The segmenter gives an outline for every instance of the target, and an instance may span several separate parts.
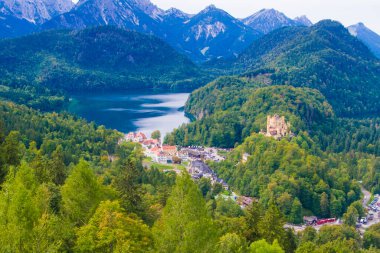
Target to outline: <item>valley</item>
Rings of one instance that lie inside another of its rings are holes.
[[[325,9],[305,9],[310,3],[285,0],[284,13],[263,2],[245,3],[252,7],[244,11],[241,4],[228,2],[221,9],[217,0],[202,1],[204,4],[191,14],[177,8],[163,9],[149,0],[0,0],[0,252],[31,253],[377,253],[380,249],[380,36],[368,27],[374,28],[370,11],[361,9],[370,4],[364,0],[359,4],[350,0],[341,9],[321,0]],[[349,2],[356,6],[357,19],[345,12]],[[240,17],[230,14],[240,8]],[[185,1],[175,1],[177,7]]]

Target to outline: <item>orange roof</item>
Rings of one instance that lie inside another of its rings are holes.
[[[176,152],[177,148],[176,146],[162,146],[162,150],[167,151],[171,151],[175,150]]]
[[[154,147],[152,148],[151,149],[152,152],[160,151],[160,148],[158,147]]]

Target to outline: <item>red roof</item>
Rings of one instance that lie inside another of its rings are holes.
[[[147,140],[146,140],[142,143],[145,145],[149,145],[158,144],[158,141],[157,140],[149,139]]]
[[[177,147],[175,146],[162,146],[162,150],[165,151],[176,151],[177,149]]]
[[[161,149],[158,147],[154,147],[150,149],[152,152],[160,151]]]

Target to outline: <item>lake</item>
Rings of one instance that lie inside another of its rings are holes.
[[[108,128],[115,129],[124,133],[140,131],[150,136],[151,132],[155,130],[160,130],[163,136],[184,123],[190,122],[181,109],[184,105],[189,96],[189,93],[176,93],[157,91],[134,91],[130,92],[126,91],[114,93],[84,93],[72,95],[69,107],[69,112],[81,117],[89,121],[93,121],[99,125],[103,125]]]

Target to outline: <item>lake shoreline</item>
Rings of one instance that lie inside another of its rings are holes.
[[[160,130],[163,136],[183,124],[191,121],[184,112],[184,106],[189,96],[189,93],[180,93],[162,90],[150,90],[136,91],[136,90],[124,92],[91,92],[70,94],[70,102],[67,108],[68,112],[72,114],[108,128],[115,129],[123,133],[140,131],[145,133],[149,136],[154,130]]]

